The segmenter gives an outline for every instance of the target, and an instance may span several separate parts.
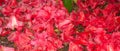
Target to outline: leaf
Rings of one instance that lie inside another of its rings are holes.
[[[68,51],[69,49],[69,44],[67,42],[63,44],[65,46],[62,48],[57,50],[60,51]]]
[[[67,10],[70,12],[72,11],[73,7],[72,8],[73,2],[72,4],[73,0],[63,0],[63,3]]]
[[[76,2],[77,4],[77,0],[73,0],[75,4]]]

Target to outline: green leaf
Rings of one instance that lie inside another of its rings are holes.
[[[64,5],[69,12],[71,12],[73,8],[72,6],[73,4],[73,0],[63,0]]]

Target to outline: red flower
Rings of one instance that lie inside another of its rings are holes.
[[[10,47],[0,46],[0,51],[15,51],[15,49]]]

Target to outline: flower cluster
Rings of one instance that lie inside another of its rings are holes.
[[[7,37],[8,41],[10,41],[14,43],[15,44],[11,47],[9,47],[3,46],[1,43],[0,47],[0,51],[23,51],[119,51],[120,49],[120,26],[120,0],[77,0],[77,2],[75,3],[77,6],[75,10],[73,8],[72,12],[69,13],[67,9],[65,7],[62,1],[63,0],[0,0],[0,37]]]

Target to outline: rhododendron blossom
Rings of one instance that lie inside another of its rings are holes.
[[[66,0],[0,0],[0,51],[120,51],[120,0],[75,0],[70,3],[73,4],[69,7],[73,7],[74,8],[70,8],[71,10],[68,9],[65,4],[67,2],[63,2]],[[69,4],[68,3],[68,8],[69,6]]]

